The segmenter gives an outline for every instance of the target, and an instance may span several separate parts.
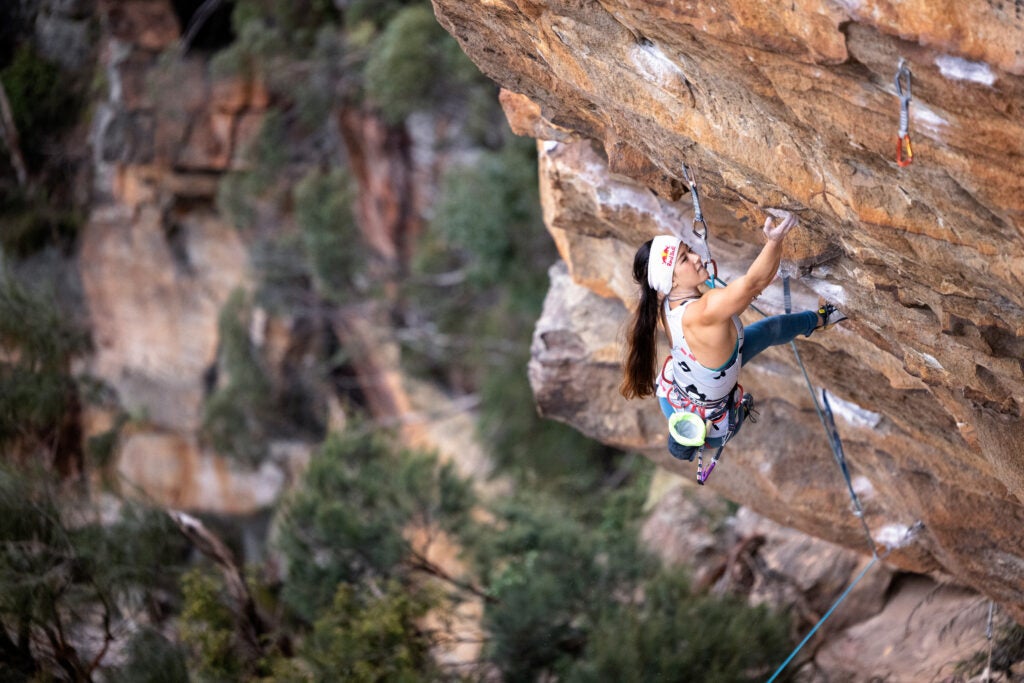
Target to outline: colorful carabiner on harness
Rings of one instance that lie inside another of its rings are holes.
[[[913,161],[913,153],[909,131],[909,107],[912,95],[911,88],[911,72],[903,59],[901,59],[895,77],[896,92],[901,102],[901,109],[897,145],[897,152],[896,159],[898,166],[903,167],[910,165]],[[903,83],[905,78],[905,89]]]

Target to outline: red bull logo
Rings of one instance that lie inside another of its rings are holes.
[[[661,260],[664,265],[671,267],[673,266],[676,257],[677,247],[668,244],[663,250],[661,256]]]

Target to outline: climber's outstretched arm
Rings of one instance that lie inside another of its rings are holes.
[[[701,326],[720,324],[743,312],[752,302],[773,280],[781,262],[784,238],[797,223],[797,219],[789,212],[768,209],[778,220],[777,224],[770,215],[766,220],[763,229],[767,241],[759,254],[745,274],[726,286],[713,288],[704,294],[700,300],[692,305],[693,311],[692,323]]]

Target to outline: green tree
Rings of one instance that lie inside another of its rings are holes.
[[[540,215],[535,145],[520,138],[511,138],[500,150],[483,152],[472,166],[452,169],[444,178],[442,191],[410,292],[410,322],[429,333],[417,335],[403,347],[403,359],[414,371],[447,376],[463,390],[480,392],[480,434],[501,472],[511,474],[524,486],[559,489],[578,497],[616,469],[619,453],[584,437],[568,426],[538,417],[526,373],[532,330],[540,311],[548,283],[547,270],[557,257]],[[465,275],[454,284],[431,285],[439,273],[461,271]],[[418,322],[414,315],[430,320],[429,324]]]
[[[60,434],[70,413],[74,412],[78,400],[76,387],[71,374],[71,360],[88,348],[88,338],[80,327],[41,289],[30,289],[20,283],[0,264],[0,349],[4,352],[0,357],[0,446],[11,446],[18,442],[27,447],[44,443],[49,445],[60,440]]]
[[[188,647],[190,671],[205,681],[237,681],[254,674],[258,662],[253,662],[244,657],[234,616],[229,605],[222,579],[206,569],[197,567],[182,576],[183,605],[180,620],[181,639]]]
[[[217,389],[204,404],[203,435],[217,451],[250,466],[258,465],[267,455],[267,444],[274,407],[272,388],[259,356],[250,339],[248,331],[249,308],[245,292],[239,289],[233,292],[220,314],[218,328],[220,343],[218,370],[222,375]]]
[[[430,650],[434,643],[432,636],[420,627],[420,620],[435,603],[427,591],[412,589],[393,580],[379,586],[371,582],[359,584],[340,584],[331,606],[324,610],[300,649],[298,658],[281,662],[275,671],[274,680],[297,681],[345,680],[355,683],[374,683],[387,681],[414,683],[449,680],[433,660]]]
[[[447,106],[450,99],[463,100],[473,86],[482,84],[479,72],[454,41],[438,24],[429,5],[419,3],[400,9],[386,25],[379,37],[371,44],[363,75],[365,91],[370,101],[379,107],[384,118],[392,124],[400,123],[416,110],[440,110]]]
[[[55,136],[74,122],[78,116],[81,108],[81,91],[74,77],[40,55],[26,42],[18,48],[11,63],[0,72],[0,76],[9,100],[13,117],[27,165],[37,170],[46,159],[48,145],[52,143]]]
[[[366,250],[360,248],[360,237],[351,206],[353,193],[347,175],[338,170],[329,173],[313,170],[299,182],[294,191],[296,219],[302,233],[306,259],[310,265],[314,278],[314,285],[323,300],[334,303],[344,303],[366,288],[358,282],[368,255]]]
[[[584,683],[613,680],[622,681],[707,681],[711,683],[729,683],[741,681],[761,681],[791,648],[786,618],[763,607],[751,608],[736,597],[693,596],[685,576],[678,572],[664,572],[644,586],[644,599],[637,605],[615,606],[607,611],[595,628],[585,652],[573,665],[566,679],[573,683]]]
[[[490,636],[486,651],[487,660],[499,667],[507,681],[531,681],[546,675],[561,675],[581,655],[603,613],[635,591],[645,576],[654,573],[657,564],[637,544],[636,524],[640,502],[635,501],[627,524],[621,516],[609,524],[586,522],[573,507],[554,501],[551,496],[522,495],[497,507],[498,523],[471,544],[479,569],[495,600],[487,605],[483,619]],[[610,506],[618,517],[618,506]]]
[[[185,544],[164,513],[125,503],[116,521],[102,524],[99,512],[91,504],[61,489],[50,473],[40,470],[21,470],[4,464],[0,468],[0,678],[6,680],[65,678],[69,680],[90,680],[124,629],[125,620],[137,621],[156,618],[164,608],[152,599],[158,594],[172,595],[176,572],[184,559]],[[92,631],[96,638],[80,639],[82,633]]]
[[[318,32],[323,26],[338,26],[342,16],[332,0],[236,0],[232,20],[236,34],[242,33],[247,25],[259,23],[274,31],[291,50],[298,54],[312,45]]]
[[[283,598],[306,622],[315,622],[324,606],[331,604],[339,585],[370,581],[385,582],[391,580],[408,582],[413,574],[430,575],[448,580],[451,588],[467,588],[428,561],[412,544],[405,533],[411,528],[457,530],[466,524],[473,499],[468,485],[457,477],[450,466],[438,466],[435,456],[399,450],[383,436],[362,428],[352,428],[329,437],[311,462],[300,489],[284,504],[278,545],[288,565],[288,579],[283,590]]]
[[[127,661],[121,666],[105,672],[106,679],[112,683],[189,683],[189,675],[184,653],[180,645],[172,641],[153,628],[143,628],[133,635],[126,648]]]

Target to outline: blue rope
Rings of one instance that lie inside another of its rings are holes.
[[[853,488],[841,441],[827,397],[827,393],[823,389],[822,394],[824,410],[819,402],[814,388],[795,342],[791,341],[791,346],[812,398],[818,416],[825,430],[832,452],[846,483],[848,491],[855,508],[855,515],[860,519],[872,552],[872,559],[868,564],[821,618],[776,671],[767,683],[772,683],[820,628],[833,612],[844,600],[879,558],[876,546],[864,518],[862,506]],[[791,300],[789,276],[783,278],[784,305],[787,313],[791,313]],[[767,317],[765,313],[755,307],[751,306],[760,315]]]
[[[774,673],[767,683],[773,683],[780,674],[804,646],[813,636],[824,622],[828,619],[841,602],[842,603],[852,590],[863,578],[879,558],[875,553],[870,561],[855,579],[818,622]]]

